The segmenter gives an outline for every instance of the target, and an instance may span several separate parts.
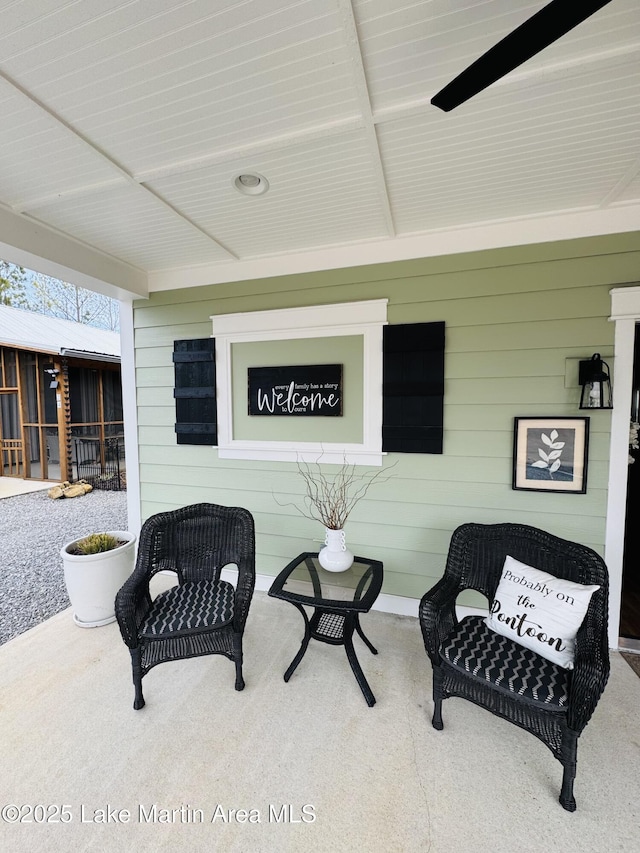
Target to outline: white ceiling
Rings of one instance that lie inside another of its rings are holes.
[[[429,98],[484,51],[546,4],[546,0],[113,0],[0,0],[0,251],[20,261],[29,252],[136,292],[159,288],[544,239],[640,229],[640,6],[637,0],[614,0],[568,35],[450,114],[431,106]],[[234,176],[254,170],[269,178],[270,191],[262,196],[241,196],[232,185]]]

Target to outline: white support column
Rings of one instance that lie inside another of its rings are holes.
[[[127,487],[128,530],[138,535],[141,525],[139,461],[135,372],[134,329],[133,324],[133,308],[131,302],[120,302],[121,372]]]

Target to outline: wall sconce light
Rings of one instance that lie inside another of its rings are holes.
[[[49,375],[50,379],[50,383],[49,388],[54,389],[58,388],[59,383],[57,377],[59,373],[59,369],[55,368],[45,368],[44,372]]]
[[[612,394],[612,389],[609,370],[609,366],[601,358],[599,353],[595,353],[590,360],[579,361],[579,382],[581,389],[580,409],[613,409]]]

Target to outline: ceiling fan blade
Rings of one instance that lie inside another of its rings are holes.
[[[449,111],[472,97],[557,40],[612,0],[553,0],[495,45],[434,96],[430,101],[433,105],[445,111]]]

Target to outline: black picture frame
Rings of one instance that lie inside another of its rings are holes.
[[[526,417],[514,417],[513,456],[513,470],[512,489],[517,490],[580,494],[586,493],[587,485],[589,430],[589,417]]]

